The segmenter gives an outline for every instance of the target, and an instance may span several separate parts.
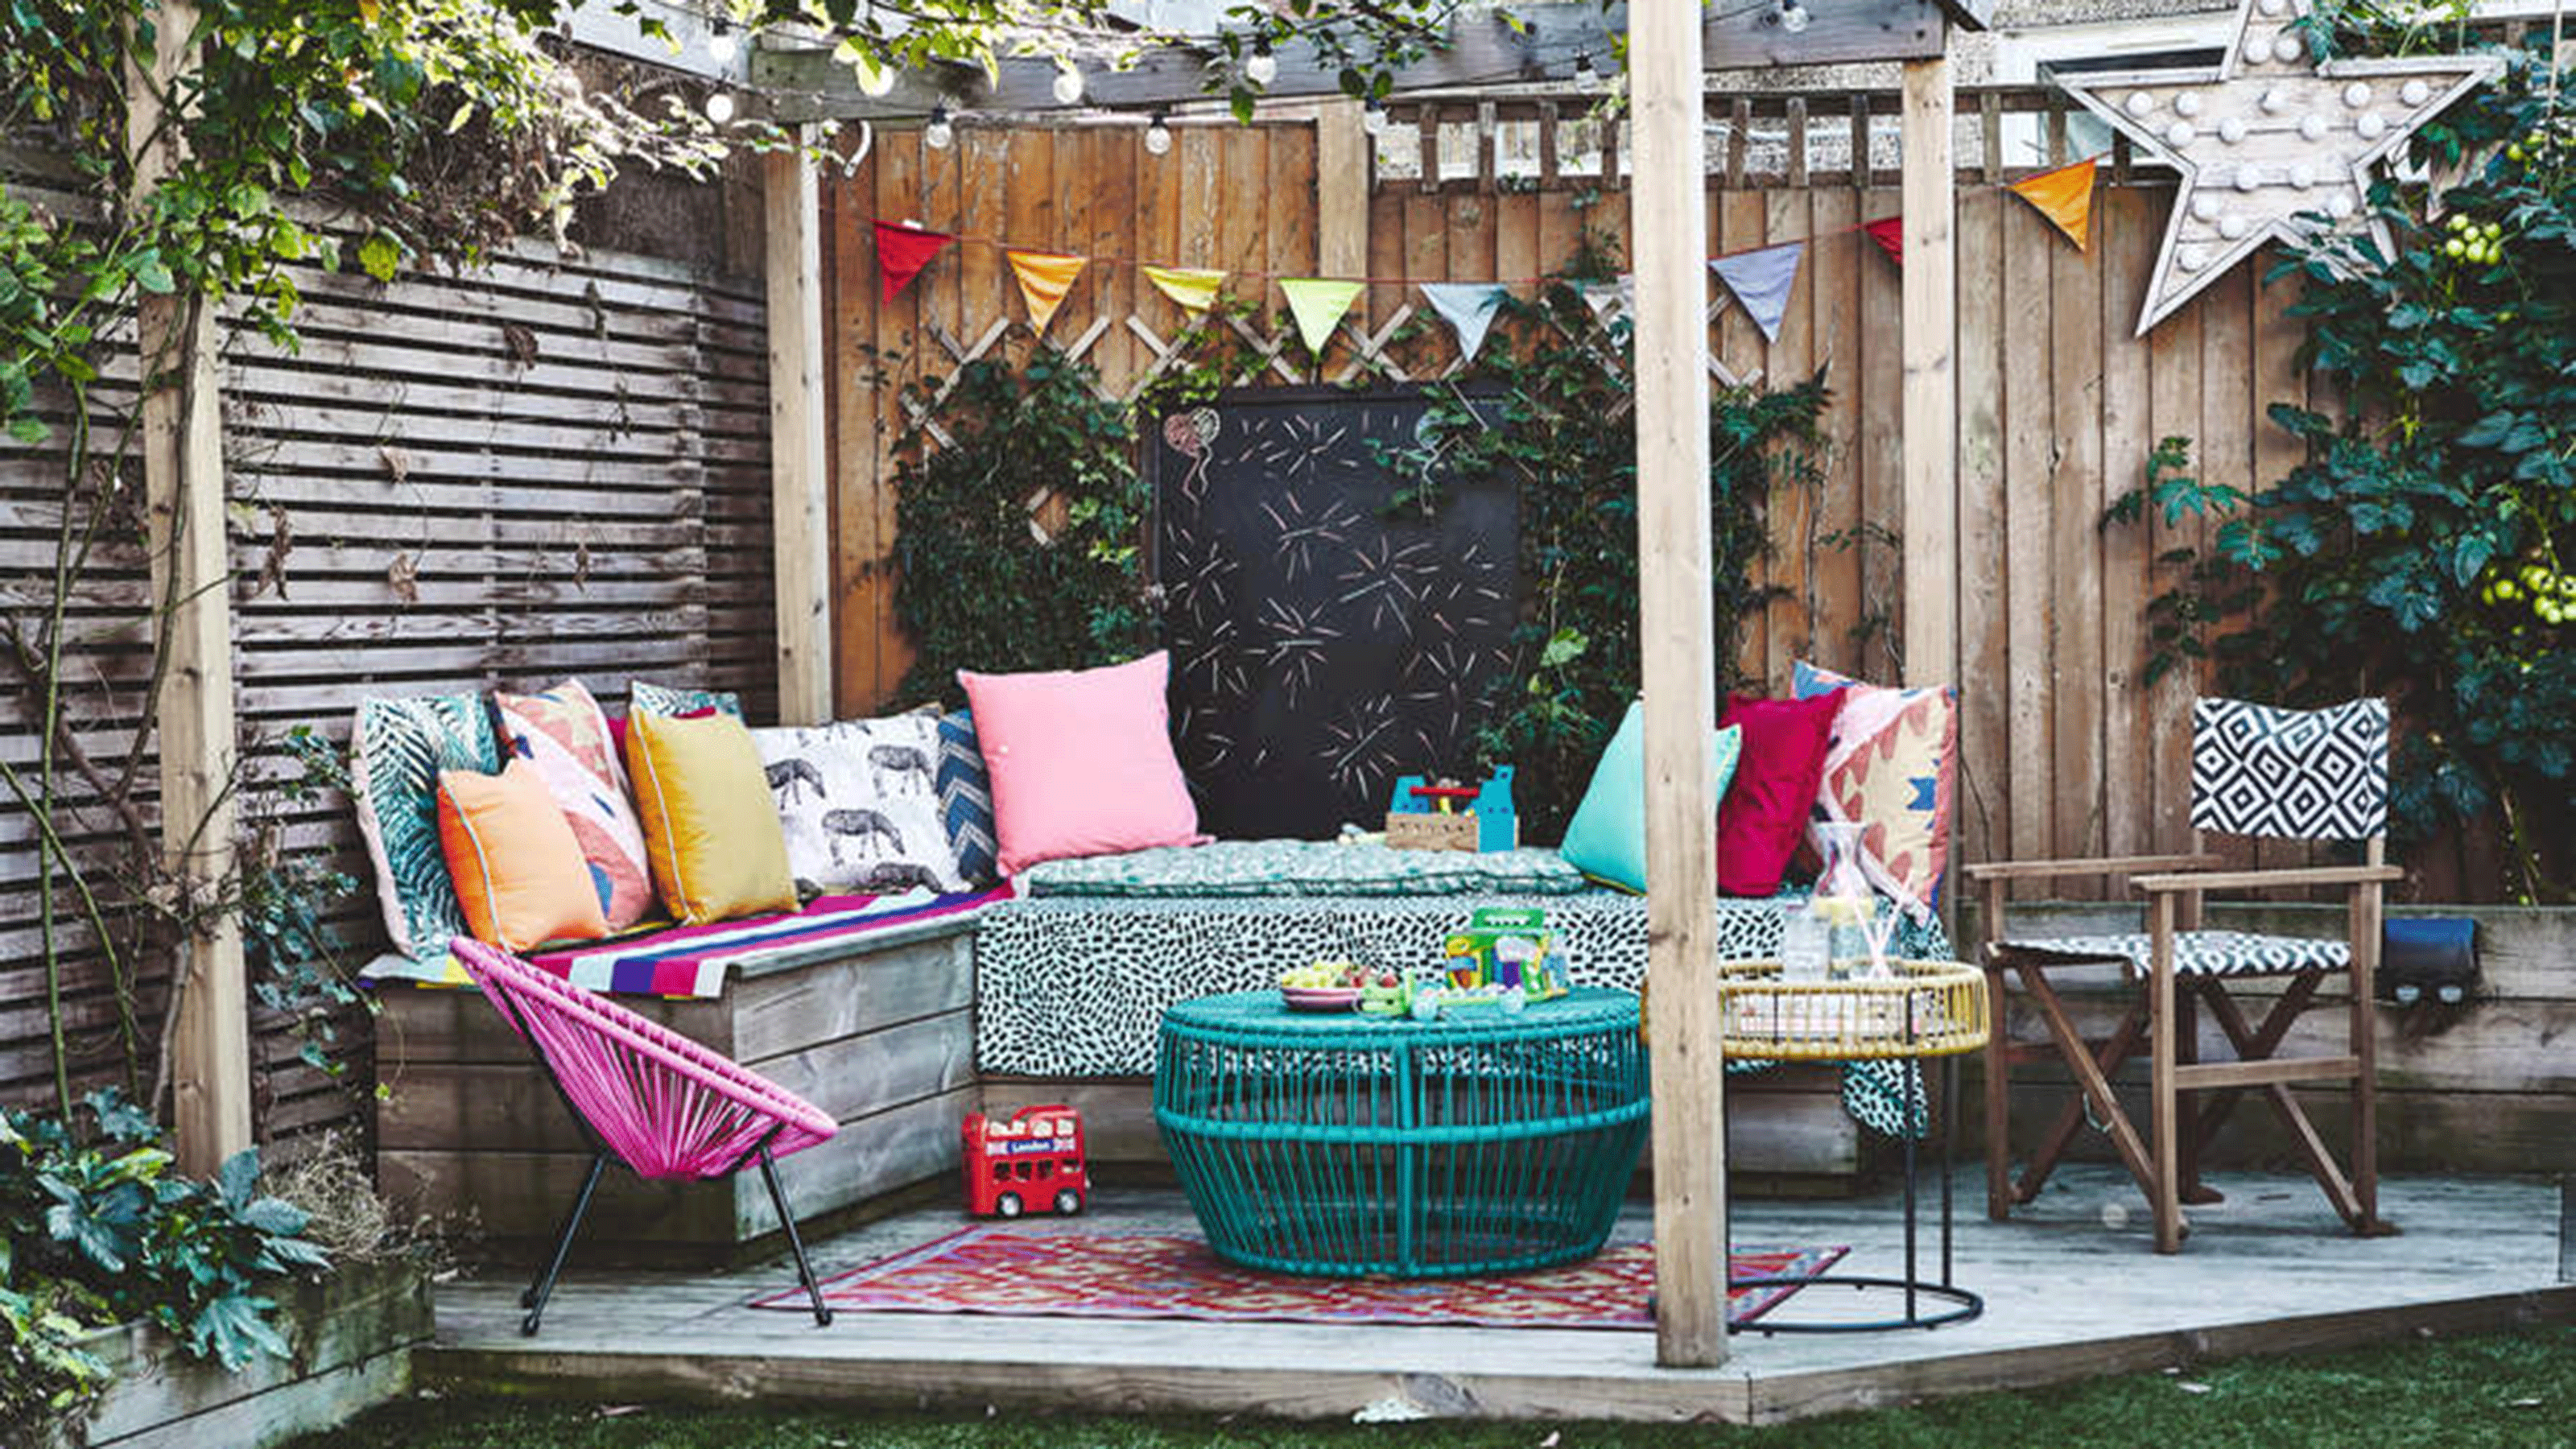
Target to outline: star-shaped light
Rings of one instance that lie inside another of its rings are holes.
[[[2059,82],[2082,105],[2181,173],[2180,184],[2137,327],[2140,336],[2268,239],[2299,242],[2322,228],[2372,235],[2383,255],[2393,254],[2392,240],[2365,203],[2374,167],[2399,153],[2412,132],[2470,89],[2502,71],[2496,56],[2449,55],[2314,62],[2299,21],[2309,10],[2305,0],[2241,0],[2230,44],[2219,66],[2082,74]]]

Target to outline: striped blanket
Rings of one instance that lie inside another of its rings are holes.
[[[800,911],[581,944],[531,955],[529,961],[578,985],[600,992],[698,999],[720,996],[729,969],[750,963],[779,964],[845,952],[853,941],[915,923],[971,913],[1013,894],[1009,886],[940,895],[926,890],[875,896],[823,896]],[[471,985],[465,970],[444,953],[427,961],[389,952],[369,963],[360,976],[370,984],[400,981],[421,985],[454,987]]]

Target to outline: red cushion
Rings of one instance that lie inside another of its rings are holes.
[[[1777,892],[1816,803],[1833,726],[1843,696],[1840,689],[1806,699],[1782,700],[1730,697],[1719,724],[1742,727],[1742,746],[1736,773],[1719,809],[1716,853],[1719,890],[1729,896],[1767,897]]]
[[[624,759],[624,748],[627,729],[627,719],[624,713],[605,716],[611,744],[620,759]],[[683,719],[699,719],[711,717],[719,711],[713,706],[705,706],[673,717]]]

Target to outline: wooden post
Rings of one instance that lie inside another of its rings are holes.
[[[1647,3],[1630,11],[1636,380],[1650,983],[1654,1018],[1652,1072],[1658,1362],[1673,1367],[1715,1366],[1726,1359],[1727,1244],[1721,1052],[1713,980],[1715,791],[1708,760],[1717,676],[1712,603],[1705,258],[1707,254],[1702,59],[1698,6]]]
[[[214,312],[202,297],[186,292],[141,298],[137,332],[148,380],[140,409],[153,599],[169,608],[158,620],[158,644],[167,665],[156,714],[164,850],[168,868],[183,881],[219,883],[232,874],[236,817],[230,785],[236,753],[225,495]],[[252,1144],[251,1077],[245,964],[238,920],[226,911],[180,944],[177,1016],[170,1023],[174,1134],[182,1169],[204,1175]],[[156,14],[154,48],[148,65],[128,59],[128,146],[134,162],[133,200],[139,206],[178,161],[184,137],[164,105],[189,67],[198,14],[190,0],[164,0]]]
[[[1366,131],[1361,103],[1344,100],[1325,103],[1316,110],[1316,231],[1318,276],[1355,277],[1367,275],[1370,243],[1370,202],[1374,156],[1373,138]]]
[[[1953,88],[1946,58],[1907,61],[1903,67],[1901,200],[1904,255],[1901,282],[1904,672],[1908,683],[1947,683],[1957,679],[1957,503],[1955,479],[1956,373],[1953,363],[1955,314]]]
[[[772,525],[780,724],[822,724],[831,717],[833,703],[830,544],[818,170],[811,154],[812,127],[798,128],[796,146],[764,157],[765,258],[773,491]]]

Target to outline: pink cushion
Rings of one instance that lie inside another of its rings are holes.
[[[1011,875],[1041,861],[1206,841],[1171,743],[1167,705],[1168,653],[1159,651],[1132,662],[1093,670],[996,675],[959,671],[990,777],[1001,870]]]
[[[1740,726],[1744,734],[1736,774],[1720,806],[1717,844],[1718,886],[1725,895],[1764,897],[1776,893],[1817,800],[1833,723],[1843,699],[1839,690],[1806,699],[1776,700],[1730,697],[1719,726]]]

